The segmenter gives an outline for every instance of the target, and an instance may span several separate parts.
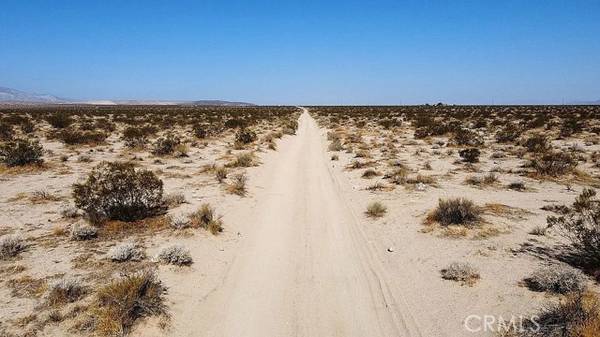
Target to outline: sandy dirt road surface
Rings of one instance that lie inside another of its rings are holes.
[[[385,275],[360,229],[357,215],[347,206],[338,190],[338,184],[328,165],[329,158],[317,124],[305,109],[299,120],[297,135],[286,140],[274,158],[265,162],[262,188],[252,193],[256,203],[248,210],[238,210],[238,221],[244,221],[247,229],[235,256],[229,265],[220,284],[202,298],[191,300],[195,295],[193,289],[181,294],[186,304],[177,309],[171,334],[181,336],[225,336],[230,337],[303,336],[422,336],[420,329],[402,298],[392,295]]]

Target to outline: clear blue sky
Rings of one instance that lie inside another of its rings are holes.
[[[408,104],[443,101],[450,103],[559,103],[563,101],[600,99],[600,1],[511,0],[447,1],[189,1],[63,1],[3,0],[0,7],[0,86],[79,99],[219,99],[242,100],[265,104]]]

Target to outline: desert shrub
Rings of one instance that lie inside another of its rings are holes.
[[[508,189],[519,191],[523,191],[527,188],[526,187],[524,182],[512,182],[507,185]]]
[[[476,176],[471,176],[466,179],[466,183],[471,185],[480,186],[492,185],[497,183],[498,179],[497,175],[492,172],[487,174],[482,177]]]
[[[16,256],[23,251],[26,247],[24,240],[20,236],[16,235],[5,235],[0,238],[0,260],[11,258]]]
[[[240,196],[244,196],[246,193],[246,185],[247,179],[246,175],[242,173],[243,174],[238,174],[234,176],[233,177],[232,181],[227,188],[229,192]]]
[[[367,207],[367,209],[365,213],[368,217],[375,218],[382,217],[387,211],[387,207],[380,202],[371,202]]]
[[[454,262],[447,267],[441,270],[442,278],[444,279],[461,282],[465,284],[473,285],[480,277],[478,270],[469,264],[465,263]]]
[[[235,137],[235,141],[242,144],[248,144],[253,142],[256,141],[257,137],[256,133],[252,130],[243,128],[245,129],[240,129],[236,132]]]
[[[555,293],[560,294],[564,294],[575,291],[583,291],[585,288],[586,277],[580,271],[569,267],[555,265],[550,267],[536,270],[532,275],[524,280],[527,285],[531,290],[538,291]]]
[[[215,235],[223,231],[222,222],[221,217],[216,215],[215,210],[208,204],[203,204],[198,210],[190,214],[189,218],[192,225],[203,228],[209,231],[214,235]]]
[[[58,133],[57,138],[66,144],[70,145],[87,144],[98,144],[104,142],[108,135],[103,132],[99,131],[85,131],[72,128],[68,128],[63,130]]]
[[[462,150],[461,151],[460,149],[459,154],[463,161],[469,163],[475,163],[479,161],[480,151],[478,148],[467,148]]]
[[[163,263],[177,265],[188,265],[192,264],[192,258],[190,253],[188,249],[181,245],[170,245],[172,246],[163,247],[160,251],[156,257],[158,261]]]
[[[158,156],[170,155],[174,153],[179,145],[181,144],[181,140],[176,136],[172,134],[167,135],[159,138],[154,142],[153,147],[151,153]]]
[[[591,337],[600,336],[600,303],[596,294],[589,292],[574,292],[556,304],[549,305],[539,313],[532,319],[524,321],[523,327],[520,327],[506,336],[531,337]]]
[[[334,161],[335,161],[339,160],[339,156],[336,154],[334,154],[331,156],[331,160]]]
[[[193,126],[193,133],[196,138],[203,139],[207,137],[208,136],[208,132],[206,126],[198,124]]]
[[[168,207],[171,208],[176,207],[187,202],[183,193],[172,193],[165,195],[163,198],[163,204]]]
[[[378,124],[382,126],[385,129],[390,129],[394,127],[399,127],[402,125],[402,121],[398,119],[390,118],[386,118],[388,119],[379,120]]]
[[[600,201],[596,197],[596,192],[591,189],[584,189],[571,206],[564,206],[560,207],[560,216],[549,216],[547,219],[548,226],[558,228],[561,233],[572,242],[573,246],[580,252],[579,257],[581,264],[600,267]]]
[[[545,236],[547,232],[548,227],[547,226],[543,226],[537,225],[529,232],[529,234],[539,236]]]
[[[406,183],[408,178],[408,170],[404,167],[400,167],[398,168],[397,168],[393,171],[385,175],[384,178],[389,179],[392,183],[396,184],[401,185]]]
[[[67,127],[73,123],[73,121],[70,116],[66,113],[62,112],[59,112],[48,115],[45,120],[53,127],[57,129],[61,129]]]
[[[123,130],[122,138],[126,146],[130,148],[140,147],[144,147],[148,142],[147,135],[142,128],[130,126]]]
[[[245,153],[240,153],[236,155],[235,159],[230,163],[229,162],[228,166],[233,167],[250,167],[254,165],[255,161],[254,154],[250,152],[243,152]]]
[[[298,127],[298,121],[294,119],[287,119],[283,124],[283,132],[284,134],[293,135],[295,134]]]
[[[463,145],[472,146],[478,146],[483,144],[483,141],[479,135],[475,132],[469,129],[464,128],[460,128],[455,130],[453,134],[453,138],[454,142],[458,145],[465,146]]]
[[[124,242],[126,243],[119,244],[113,247],[109,250],[107,255],[109,259],[116,262],[135,261],[139,261],[145,259],[145,254],[142,248],[138,246],[132,242]]]
[[[85,286],[77,279],[62,279],[51,285],[50,290],[47,297],[47,303],[52,306],[57,305],[63,305],[67,303],[71,303],[76,301],[85,295],[87,291]]]
[[[94,326],[97,333],[103,336],[121,336],[126,335],[137,320],[144,317],[155,316],[168,316],[167,308],[164,296],[166,289],[158,279],[155,273],[149,271],[145,271],[115,279],[108,284],[100,288],[97,292],[95,307],[93,314],[95,323]]]
[[[431,219],[443,225],[470,225],[481,220],[482,209],[475,205],[472,201],[464,198],[454,198],[452,199],[440,199],[437,207],[431,214]]]
[[[13,138],[14,134],[13,126],[9,124],[1,122],[0,123],[0,140],[9,140]]]
[[[498,143],[506,143],[513,142],[519,138],[522,132],[522,130],[514,124],[512,123],[508,123],[504,128],[500,130],[496,133],[495,138]]]
[[[97,237],[98,231],[95,227],[87,225],[74,225],[72,229],[71,230],[71,239],[77,241],[81,241],[90,240],[96,237]]]
[[[154,173],[148,170],[136,170],[132,164],[115,162],[114,163],[104,162],[93,169],[84,182],[74,184],[73,191],[76,206],[85,211],[90,218],[94,221],[109,219],[128,221],[140,219],[156,214],[162,205],[163,183]]]
[[[535,153],[539,153],[544,152],[550,149],[550,144],[547,137],[541,134],[534,134],[524,140],[523,145],[527,150],[529,152]]]
[[[557,177],[572,172],[577,165],[575,158],[569,153],[562,151],[549,151],[537,156],[530,161],[530,166],[534,168],[539,175],[546,176]]]
[[[37,140],[17,139],[16,140],[10,141],[0,144],[0,161],[9,167],[20,166],[31,164],[39,164],[43,162],[42,155],[43,157],[43,149]]]

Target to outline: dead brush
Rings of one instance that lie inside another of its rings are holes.
[[[17,235],[6,235],[1,237],[0,238],[0,260],[3,260],[15,257],[25,250],[26,245],[22,237]]]
[[[227,164],[226,166],[229,167],[248,167],[255,166],[256,162],[255,159],[255,155],[251,152],[243,152],[245,153],[240,153],[236,155],[235,159]]]
[[[190,222],[193,226],[203,228],[210,231],[214,236],[223,231],[223,224],[221,219],[222,217],[217,215],[213,207],[208,204],[203,204],[198,210],[189,215]]]
[[[218,183],[221,184],[227,178],[228,172],[227,168],[223,166],[217,166],[214,171],[215,177]]]
[[[479,271],[468,263],[464,263],[454,262],[447,267],[441,270],[442,278],[445,279],[460,282],[463,284],[471,286],[475,284],[480,278]]]
[[[247,178],[245,174],[241,173],[233,176],[232,181],[227,187],[228,192],[240,196],[245,196],[247,192],[246,187]]]
[[[103,336],[122,336],[128,334],[138,319],[153,316],[157,316],[165,318],[169,317],[168,309],[165,303],[165,297],[166,289],[158,279],[155,273],[150,271],[144,271],[115,279],[108,284],[98,289],[95,301],[90,308],[90,313],[93,320],[93,326],[96,333]]]
[[[362,178],[369,179],[373,178],[377,176],[382,175],[380,173],[373,169],[366,169],[361,176]]]
[[[367,209],[365,213],[368,217],[373,218],[378,218],[384,216],[387,211],[387,207],[383,204],[380,202],[371,202],[367,207]]]
[[[46,301],[50,306],[63,305],[69,303],[75,302],[81,298],[87,293],[87,288],[79,280],[75,279],[62,279],[51,285],[50,290],[47,296]]]

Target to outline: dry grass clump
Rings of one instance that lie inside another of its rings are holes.
[[[50,290],[47,296],[47,303],[52,306],[75,302],[84,296],[87,292],[87,288],[77,279],[62,279],[50,286]]]
[[[9,167],[22,166],[42,163],[43,149],[37,140],[19,139],[13,140],[0,144],[0,162]]]
[[[168,317],[168,312],[164,297],[166,289],[161,283],[154,272],[148,271],[138,273],[115,279],[107,285],[102,287],[97,291],[96,298],[92,311],[92,316],[94,323],[94,329],[100,336],[123,336],[130,332],[133,326],[137,320],[144,317],[157,316]]]
[[[241,173],[233,176],[232,181],[227,187],[227,189],[230,193],[235,194],[241,196],[245,196],[247,191],[246,186],[247,178],[245,174]]]
[[[12,296],[17,297],[38,298],[43,295],[47,288],[47,282],[43,279],[39,279],[33,278],[28,275],[26,275],[15,279],[11,279],[6,282],[6,286],[10,289]]]
[[[374,218],[378,218],[384,216],[387,211],[387,207],[383,204],[380,202],[371,202],[367,207],[367,209],[365,213],[368,217]]]
[[[227,168],[222,166],[217,166],[219,167],[215,167],[214,171],[215,177],[218,182],[219,183],[223,183],[223,182],[227,177],[228,173]]]
[[[176,207],[187,202],[183,193],[170,193],[172,194],[168,194],[163,197],[163,204],[168,207],[171,208]]]
[[[467,263],[454,262],[447,267],[441,270],[442,278],[449,280],[457,281],[470,286],[474,285],[480,278],[480,275],[477,269]]]
[[[192,225],[198,227],[203,228],[209,231],[214,235],[215,235],[223,231],[221,216],[216,215],[215,210],[208,204],[203,204],[200,208],[189,216],[190,221]]]
[[[60,201],[64,198],[57,196],[47,191],[43,190],[37,190],[39,191],[34,191],[29,198],[30,201],[35,204],[49,202],[53,202]]]
[[[177,245],[177,244],[162,248],[156,257],[156,260],[162,263],[183,266],[191,265],[193,261],[189,250],[182,245]]]
[[[255,157],[253,153],[251,152],[243,152],[245,153],[240,153],[236,155],[235,159],[231,162],[226,165],[229,167],[250,167],[255,165]]]
[[[145,254],[142,248],[132,242],[126,242],[117,245],[113,247],[108,251],[107,255],[109,259],[115,262],[135,261],[139,261],[145,259]]]
[[[493,185],[497,184],[499,180],[498,179],[497,175],[492,172],[488,174],[487,174],[482,177],[478,176],[472,176],[468,177],[465,181],[467,184],[481,187]]]
[[[361,176],[362,178],[369,179],[380,175],[380,173],[373,169],[366,169]]]
[[[331,151],[340,151],[344,150],[344,148],[339,138],[336,138],[332,140],[328,146],[328,150]]]
[[[575,291],[579,292],[584,290],[586,286],[586,278],[584,274],[578,270],[564,266],[555,265],[553,266],[536,270],[532,275],[524,280],[529,289],[536,291],[556,293],[557,294],[564,294]]]
[[[93,222],[101,222],[106,219],[128,221],[146,218],[157,213],[163,207],[163,183],[154,173],[148,170],[136,170],[132,163],[104,162],[93,169],[84,182],[73,184],[73,195],[76,206],[84,211]]]
[[[15,235],[5,235],[0,238],[0,260],[3,260],[15,257],[23,251],[27,247],[22,237]]]
[[[440,199],[437,208],[428,216],[428,220],[432,220],[444,226],[453,225],[459,225],[470,226],[480,221],[481,221],[482,209],[470,200],[463,198],[454,198],[452,199]]]

